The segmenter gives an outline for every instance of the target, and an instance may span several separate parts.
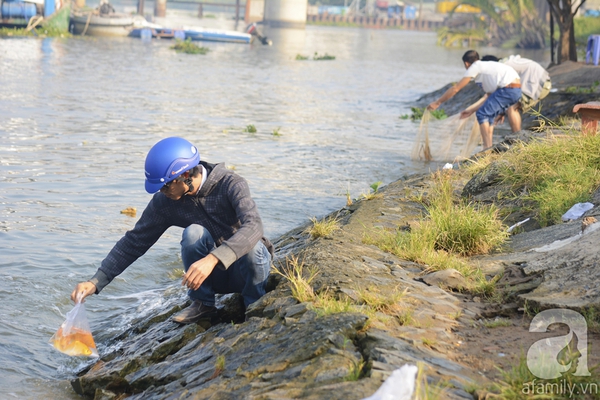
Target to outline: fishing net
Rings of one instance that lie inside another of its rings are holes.
[[[450,161],[455,162],[470,157],[480,141],[480,131],[474,114],[467,118],[461,120],[459,114],[454,115],[443,120],[432,119],[430,111],[425,109],[413,147],[411,154],[411,160],[440,161]]]

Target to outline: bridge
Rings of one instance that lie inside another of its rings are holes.
[[[263,21],[267,26],[301,28],[305,27],[307,14],[308,0],[231,0],[224,2],[197,0],[155,0],[154,16],[161,17],[166,16],[167,3],[177,3],[198,4],[198,12],[200,17],[202,17],[204,6],[222,7],[228,9],[234,9],[236,24],[241,17],[241,11],[244,10],[244,20],[247,22]],[[138,0],[138,14],[143,15],[144,11],[144,0]]]

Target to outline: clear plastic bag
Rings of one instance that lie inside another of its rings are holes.
[[[86,314],[84,303],[78,302],[71,311],[66,314],[66,319],[49,341],[56,349],[65,354],[72,356],[81,356],[98,357],[98,353],[96,347],[89,325]]]

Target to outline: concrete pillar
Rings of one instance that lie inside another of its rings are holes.
[[[264,18],[265,0],[246,0],[245,15],[245,21],[247,24],[255,22],[263,21]]]
[[[157,17],[166,17],[166,12],[167,4],[166,0],[156,0],[155,3],[154,12],[154,16]]]
[[[271,27],[298,28],[304,28],[306,24],[308,4],[308,0],[265,0],[264,17],[264,24]]]

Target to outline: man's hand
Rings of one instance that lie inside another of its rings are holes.
[[[183,278],[182,284],[193,290],[197,290],[208,276],[210,275],[215,267],[219,261],[219,259],[210,253],[209,255],[195,262],[191,265],[186,273]]]
[[[432,111],[437,109],[441,104],[438,100],[435,101],[431,103],[427,106],[427,110]]]
[[[71,294],[71,299],[74,303],[78,303],[83,302],[86,297],[90,295],[95,293],[97,288],[92,282],[86,281],[87,282],[82,282],[77,285]]]
[[[460,115],[460,119],[468,118],[469,116],[473,114],[474,111],[471,111],[467,109],[463,111],[462,111]]]

